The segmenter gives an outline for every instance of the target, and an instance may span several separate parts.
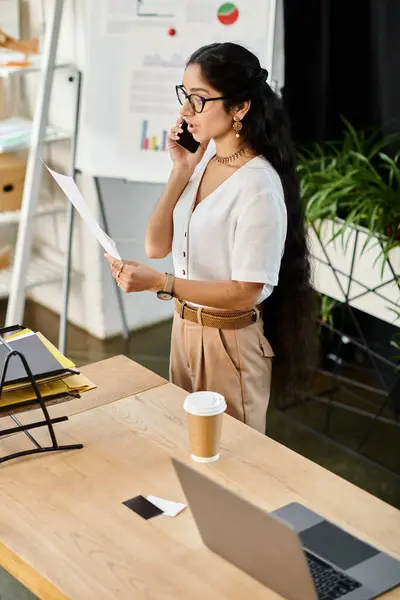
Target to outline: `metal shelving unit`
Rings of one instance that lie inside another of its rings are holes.
[[[38,286],[63,281],[63,273],[60,268],[48,262],[37,254],[33,253],[29,261],[29,266],[25,277],[24,290],[27,291],[32,288]],[[53,216],[59,214],[65,213],[67,209],[65,202],[56,202],[43,198],[39,200],[36,210],[32,216],[33,221],[44,216]],[[8,268],[0,271],[0,299],[6,299],[9,297],[12,283],[13,271],[13,265]],[[14,211],[0,211],[0,228],[8,226],[18,226],[20,222],[23,209]],[[70,139],[71,135],[57,127],[48,126],[45,135],[44,143],[47,144],[68,139]],[[11,148],[0,148],[0,154],[18,152],[25,150],[29,150],[30,144],[29,137],[24,143],[16,144]],[[6,119],[7,125],[15,124],[16,130],[19,122],[21,125],[21,131],[29,131],[32,121],[26,119],[13,118]],[[20,69],[9,74],[20,73],[24,69]],[[0,135],[1,133],[1,125],[5,122],[0,120]],[[0,68],[0,77],[3,75]]]
[[[25,280],[25,290],[44,285],[55,283],[60,283],[63,279],[63,269],[56,265],[52,264],[38,254],[34,252],[31,257]],[[12,277],[12,266],[6,269],[0,270],[0,299],[4,299],[8,298]]]
[[[40,203],[34,216],[35,218],[39,218],[43,216],[50,216],[60,214],[66,212],[66,207],[64,203],[60,202],[50,202],[46,201],[41,203]],[[19,224],[21,213],[21,209],[16,211],[4,211],[0,212],[0,227],[4,226],[15,225]]]
[[[68,205],[60,202],[42,202],[41,197],[42,166],[40,159],[43,145],[63,140],[70,139],[72,146],[71,175],[75,170],[75,157],[77,133],[77,123],[72,135],[48,123],[50,98],[55,70],[67,69],[69,80],[76,83],[76,112],[78,111],[80,87],[80,74],[74,65],[67,63],[57,64],[55,60],[64,0],[55,0],[52,9],[52,14],[47,24],[42,54],[29,59],[30,64],[26,66],[17,65],[22,56],[17,53],[0,51],[0,78],[19,78],[28,74],[37,73],[39,83],[33,120],[15,118],[7,119],[0,122],[11,133],[6,142],[0,145],[0,152],[9,153],[24,150],[28,151],[27,165],[21,210],[0,213],[0,227],[17,226],[18,232],[12,266],[0,272],[0,298],[9,298],[6,321],[9,325],[22,321],[24,311],[26,291],[36,286],[65,281],[66,271],[58,266],[51,264],[33,249],[34,224],[37,218],[68,211]],[[21,136],[17,129],[21,125]],[[66,313],[61,319],[66,321]],[[16,136],[11,140],[11,134]]]
[[[19,118],[12,117],[12,118],[0,120],[0,154],[18,152],[24,150],[29,150],[30,144],[30,138],[33,124],[31,119]],[[71,138],[70,134],[58,127],[48,126],[45,131],[44,144],[65,140]],[[13,132],[16,137],[20,139],[20,142],[17,141],[8,147],[2,146],[2,137],[7,129],[9,133]]]
[[[32,56],[30,60],[32,64],[28,66],[4,66],[0,64],[0,78],[7,78],[17,74],[24,74],[36,72],[40,71],[41,65],[41,56]],[[2,59],[10,61],[14,61],[17,62],[20,58],[20,54],[11,52],[0,51],[0,60]],[[73,68],[73,65],[66,63],[60,63],[55,66],[59,69],[68,68]]]
[[[29,144],[29,151],[21,209],[15,217],[4,215],[4,223],[15,218],[18,223],[18,233],[11,275],[3,272],[3,287],[8,289],[8,302],[6,320],[7,326],[22,322],[24,312],[26,289],[34,286],[61,280],[63,284],[63,304],[60,316],[59,348],[64,354],[66,345],[67,323],[70,283],[71,257],[74,211],[71,202],[67,208],[67,249],[65,257],[65,266],[62,275],[55,266],[32,255],[33,229],[32,224],[37,216],[52,214],[58,209],[53,206],[47,206],[48,210],[41,208],[39,202],[42,173],[43,166],[40,159],[40,154],[44,143],[66,138],[62,131],[57,131],[54,139],[49,139],[48,130],[49,105],[55,69],[67,68],[74,73],[68,80],[76,82],[76,99],[74,119],[74,130],[71,136],[71,155],[69,173],[74,179],[76,174],[75,162],[77,146],[81,82],[81,73],[76,67],[69,64],[56,64],[56,57],[64,0],[54,0],[52,4],[52,14],[47,22],[42,55],[25,68],[11,67],[0,68],[0,76],[7,77],[38,71],[40,78],[38,90],[38,97],[34,113]],[[116,288],[125,338],[129,336],[120,290]],[[105,230],[108,231],[103,202],[100,191],[99,181],[95,177],[95,183]]]

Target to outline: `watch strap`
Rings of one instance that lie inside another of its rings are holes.
[[[169,294],[173,295],[173,289],[175,278],[175,276],[171,274],[167,273],[166,272],[167,277],[165,285],[163,291]]]

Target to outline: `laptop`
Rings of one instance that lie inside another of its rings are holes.
[[[173,464],[203,541],[206,546],[256,579],[289,600],[371,600],[400,584],[400,562],[387,554],[363,542],[299,503],[291,503],[273,512],[268,513],[208,478],[196,470],[173,458]]]

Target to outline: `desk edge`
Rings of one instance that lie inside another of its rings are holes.
[[[72,600],[67,596],[44,576],[17,555],[2,542],[0,540],[0,566],[41,600]]]

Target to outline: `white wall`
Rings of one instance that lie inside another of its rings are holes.
[[[117,334],[121,331],[121,322],[115,292],[115,283],[111,276],[101,248],[86,231],[78,215],[75,222],[73,253],[73,266],[69,320],[101,339]],[[102,179],[101,185],[111,236],[115,239],[122,257],[150,264],[144,253],[144,238],[146,221],[162,190],[159,185],[128,183],[118,180]],[[84,58],[84,40],[81,14],[84,3],[80,0],[66,0],[65,5],[58,52],[59,59],[70,61],[81,66]],[[152,293],[124,295],[124,304],[129,327],[135,329],[169,318],[173,311],[172,303],[161,302]],[[66,214],[39,219],[36,227],[35,246],[44,257],[57,264],[63,265],[66,240]],[[50,119],[52,123],[72,131],[75,97],[74,84],[68,81],[70,73],[63,71],[55,74],[50,112]],[[52,284],[34,289],[29,295],[36,301],[55,311],[60,311],[62,296],[62,284]],[[68,173],[69,165],[69,142],[58,142],[46,148],[45,159],[58,171]],[[25,3],[29,13],[29,25],[32,35],[38,35],[43,31],[41,0],[29,0]],[[92,178],[82,174],[77,181],[85,199],[94,212],[98,215],[98,203]],[[32,113],[35,97],[35,79],[30,75],[26,88],[27,111]],[[66,202],[56,184],[45,177],[45,184],[52,197]],[[152,266],[162,271],[171,271],[171,258],[161,261],[151,261]],[[44,4],[44,15],[48,19],[51,13],[52,1],[48,0]]]

